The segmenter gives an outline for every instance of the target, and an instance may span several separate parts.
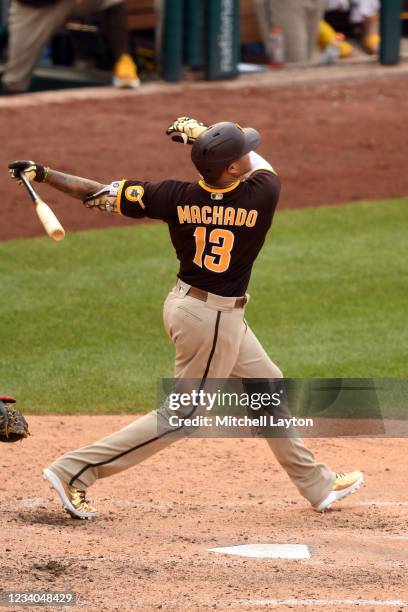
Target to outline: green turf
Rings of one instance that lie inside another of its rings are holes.
[[[26,410],[34,412],[126,412],[150,409],[155,405],[157,378],[171,376],[173,348],[162,327],[162,303],[175,277],[177,265],[164,223],[138,227],[71,233],[63,243],[53,243],[48,237],[0,243],[0,313],[1,367],[0,392],[15,394]],[[247,318],[269,353],[288,377],[408,377],[407,272],[407,199],[279,212],[264,248],[254,268],[250,289],[252,299],[247,309]]]

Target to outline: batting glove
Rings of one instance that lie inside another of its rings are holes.
[[[100,190],[84,199],[83,203],[87,208],[110,212],[118,212],[116,209],[116,201],[118,192],[123,181],[115,181],[110,184],[105,186]]]
[[[39,182],[43,182],[46,178],[49,169],[40,164],[33,161],[25,160],[18,160],[13,162],[8,165],[10,175],[12,179],[19,180],[20,178],[20,174],[23,173],[26,175],[30,182],[35,181]]]
[[[167,135],[171,135],[172,140],[186,144],[192,145],[195,141],[208,127],[207,125],[191,117],[179,117],[167,128],[166,133]]]

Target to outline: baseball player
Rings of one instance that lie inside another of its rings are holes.
[[[23,170],[31,180],[42,181],[84,202],[88,207],[136,218],[147,217],[166,221],[180,265],[177,281],[164,302],[164,326],[175,347],[175,378],[181,380],[192,379],[205,380],[234,377],[245,379],[281,379],[283,373],[271,360],[244,319],[248,285],[252,267],[272,223],[280,192],[280,180],[271,165],[254,151],[261,139],[258,131],[229,122],[220,122],[209,127],[191,118],[181,117],[168,127],[167,132],[173,139],[192,145],[191,158],[201,178],[193,182],[170,180],[152,182],[141,179],[117,180],[108,185],[65,174],[31,161],[18,161],[9,165],[11,176],[16,179]],[[96,511],[87,498],[86,491],[97,479],[107,477],[134,466],[177,439],[161,425],[162,414],[160,410],[149,412],[126,427],[88,446],[66,453],[44,470],[44,475],[61,499],[66,510],[75,518],[87,519],[95,516]],[[335,474],[325,463],[318,463],[298,436],[268,437],[267,442],[278,461],[299,491],[317,511],[324,511],[334,502],[355,491],[364,482],[361,471]]]

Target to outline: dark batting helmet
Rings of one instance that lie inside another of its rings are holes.
[[[199,136],[193,144],[191,152],[191,158],[198,171],[204,178],[208,182],[215,181],[219,178],[224,170],[232,163],[255,148],[260,143],[260,134],[254,128],[242,128],[237,124],[230,122],[220,122],[211,126]]]

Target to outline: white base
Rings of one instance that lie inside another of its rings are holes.
[[[229,554],[247,557],[260,558],[271,558],[294,559],[310,559],[310,553],[309,549],[306,545],[294,544],[245,544],[247,545],[242,545],[220,548],[207,549],[211,552],[216,552],[225,554]]]

